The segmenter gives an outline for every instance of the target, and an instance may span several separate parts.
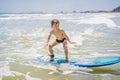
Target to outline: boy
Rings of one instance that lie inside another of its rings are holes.
[[[51,22],[51,25],[52,29],[49,34],[45,44],[45,47],[48,46],[48,43],[52,35],[53,35],[57,38],[56,39],[53,43],[49,45],[50,59],[50,61],[53,61],[54,60],[54,56],[53,49],[52,48],[58,44],[61,43],[63,44],[64,52],[65,52],[66,62],[69,62],[68,56],[68,52],[67,41],[71,44],[74,44],[76,42],[71,42],[69,38],[65,32],[64,31],[64,30],[59,28],[59,20],[55,19],[54,18]]]

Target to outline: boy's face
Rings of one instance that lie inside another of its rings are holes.
[[[59,22],[58,21],[54,21],[53,24],[53,28],[52,26],[53,30],[58,30],[59,28]]]

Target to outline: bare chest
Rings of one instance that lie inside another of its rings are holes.
[[[62,39],[64,35],[62,31],[55,31],[57,32],[53,32],[53,34],[56,38],[61,39]]]

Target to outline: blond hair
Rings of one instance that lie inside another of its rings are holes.
[[[59,20],[58,19],[55,19],[51,20],[51,28],[56,21],[59,25]]]

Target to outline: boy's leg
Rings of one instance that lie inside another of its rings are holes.
[[[66,61],[69,62],[68,53],[67,41],[66,39],[63,43],[64,52],[65,52]]]
[[[50,58],[51,58],[50,60],[51,62],[54,58],[53,48],[52,50],[52,48],[57,45],[57,42],[55,40],[53,43],[49,45]]]

